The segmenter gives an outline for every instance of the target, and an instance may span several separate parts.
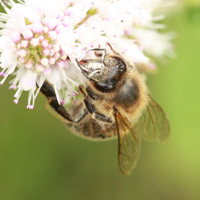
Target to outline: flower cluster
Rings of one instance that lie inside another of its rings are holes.
[[[84,85],[84,78],[75,61],[76,59],[80,60],[90,56],[95,56],[87,49],[96,48],[106,48],[107,42],[130,63],[142,64],[151,70],[153,61],[148,57],[160,57],[167,53],[171,47],[169,35],[159,33],[158,30],[164,26],[156,21],[163,19],[163,15],[156,15],[156,11],[168,1],[164,0],[86,0],[82,1],[76,0],[18,0],[17,4],[13,0],[5,1],[0,1],[6,13],[0,13],[0,24],[1,30],[0,35],[0,66],[2,70],[0,74],[2,77],[0,84],[3,84],[7,77],[12,74],[13,78],[10,82],[10,88],[16,90],[14,103],[17,103],[23,91],[29,91],[27,108],[33,109],[35,100],[44,81],[48,81],[54,87],[58,101],[62,103],[67,103],[78,94],[77,88],[80,83]]]

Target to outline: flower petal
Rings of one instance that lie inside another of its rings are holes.
[[[14,48],[14,44],[10,38],[6,36],[1,36],[0,39],[0,51],[6,50],[9,49],[13,49]]]
[[[17,58],[15,54],[8,50],[6,51],[4,51],[1,55],[1,67],[4,68],[8,68],[14,65],[16,66],[17,64]]]
[[[19,87],[23,90],[27,91],[35,87],[36,86],[36,82],[37,74],[29,70],[28,69],[22,77],[19,83]]]
[[[51,75],[47,76],[48,81],[53,84],[56,84],[60,79],[60,74],[58,70],[56,69],[52,69],[50,74]]]

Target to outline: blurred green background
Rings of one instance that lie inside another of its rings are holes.
[[[27,97],[24,92],[18,105],[13,104],[13,91],[8,90],[8,80],[0,89],[0,185],[0,200],[67,200],[86,200],[90,199],[97,200],[107,199],[122,200],[169,200],[173,199],[190,200],[200,199],[200,85],[200,5],[194,1],[188,1],[185,5],[181,4],[175,13],[169,16],[165,22],[170,30],[176,31],[177,35],[174,42],[177,58],[159,66],[158,74],[148,76],[148,85],[152,95],[160,104],[169,116],[171,124],[171,138],[165,145],[143,142],[142,153],[136,168],[129,177],[125,177],[119,172],[117,157],[117,141],[101,142],[93,142],[81,139],[68,132],[63,123],[49,113],[45,108],[46,100],[41,96],[37,97],[35,110],[26,110]]]

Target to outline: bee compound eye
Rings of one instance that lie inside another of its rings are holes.
[[[99,91],[103,93],[107,93],[111,92],[116,88],[116,84],[109,84],[97,82],[94,82],[94,87]]]
[[[123,74],[124,73],[126,72],[126,64],[122,61],[124,60],[120,60],[119,63],[118,67],[118,71]]]
[[[119,65],[118,68],[119,72],[124,73],[125,73],[126,69],[126,66],[122,64],[123,65]]]

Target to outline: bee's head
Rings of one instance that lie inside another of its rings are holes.
[[[98,59],[83,61],[84,62],[81,62],[85,64],[81,65],[77,62],[83,73],[85,77],[91,81],[96,89],[102,92],[110,92],[114,90],[116,88],[117,84],[121,77],[126,71],[126,63],[120,58],[119,57],[110,55],[111,56],[105,56],[105,58],[102,62],[102,59]]]

